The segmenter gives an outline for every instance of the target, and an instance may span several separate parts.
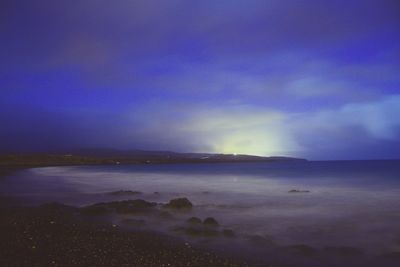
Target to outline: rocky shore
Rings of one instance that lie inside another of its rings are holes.
[[[18,200],[11,197],[0,196],[0,266],[272,266],[364,266],[400,266],[400,252],[392,251],[372,257],[359,248],[344,246],[313,247],[306,244],[280,244],[269,238],[258,235],[247,236],[240,232],[233,231],[218,215],[214,218],[206,214],[197,214],[193,213],[198,207],[187,198],[182,196],[170,199],[162,203],[150,201],[146,197],[146,192],[125,189],[102,193],[107,196],[108,202],[100,202],[80,207],[67,206],[59,203],[50,203],[39,206],[29,207],[19,205]],[[155,232],[147,218],[154,218],[153,223],[172,223],[172,227],[163,233]],[[199,246],[199,243],[208,244],[211,240],[223,245],[221,250],[212,249],[208,246]],[[246,242],[246,247],[236,247],[236,253],[232,253],[231,243]],[[288,193],[309,193],[308,190],[291,189]],[[7,169],[1,173],[8,174],[16,169]],[[106,219],[110,217],[119,218],[115,221]],[[158,195],[163,192],[153,192]]]
[[[13,207],[2,204],[0,220],[0,266],[250,266],[247,263],[224,256],[220,256],[210,252],[194,248],[187,242],[157,233],[145,231],[126,231],[119,228],[119,226],[104,222],[83,219],[80,215],[78,208],[55,203],[47,204],[37,207]]]
[[[203,249],[195,248],[189,243],[177,238],[150,231],[128,231],[104,220],[90,220],[96,215],[108,212],[130,213],[150,211],[157,204],[141,200],[116,201],[109,203],[99,203],[83,208],[68,206],[57,203],[50,203],[35,207],[27,207],[19,206],[18,199],[0,196],[0,266],[120,266],[200,266],[250,266],[250,264],[226,255],[219,255]],[[179,199],[166,204],[164,209],[184,209],[189,205],[187,201]],[[19,167],[1,167],[0,172],[0,178],[21,168]],[[114,195],[131,195],[140,194],[140,192],[120,191],[110,193]]]

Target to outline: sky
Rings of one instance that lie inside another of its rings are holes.
[[[82,0],[78,1],[30,0],[1,0],[0,5],[0,152],[61,151],[82,148],[102,148],[160,150],[290,156],[312,159],[400,159],[400,4],[398,0],[175,0]]]

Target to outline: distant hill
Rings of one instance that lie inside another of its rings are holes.
[[[201,160],[205,161],[209,160],[222,161],[305,161],[305,159],[296,158],[292,157],[285,157],[277,156],[267,157],[251,155],[241,154],[232,154],[210,153],[181,153],[170,151],[159,151],[137,150],[127,150],[105,149],[82,149],[72,152],[71,154],[79,155],[84,156],[107,157],[129,158],[134,159],[164,159]]]
[[[52,165],[80,165],[103,164],[137,164],[144,163],[148,164],[153,163],[210,163],[233,162],[276,162],[299,161],[307,161],[303,159],[288,157],[267,157],[239,154],[224,154],[202,153],[180,153],[169,151],[124,150],[108,149],[78,149],[80,150],[52,153],[38,153],[10,154],[0,155],[0,165],[27,165],[31,166],[36,165],[45,166]]]

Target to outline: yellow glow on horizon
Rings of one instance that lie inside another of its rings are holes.
[[[293,152],[299,148],[294,139],[290,134],[289,127],[286,122],[286,115],[281,113],[260,108],[254,108],[246,106],[239,106],[228,109],[216,109],[199,112],[192,120],[181,129],[188,132],[195,133],[197,137],[203,141],[204,145],[209,148],[209,152],[235,155],[242,154],[262,156],[273,156],[277,155],[284,156],[288,156],[293,155]]]
[[[245,129],[221,135],[219,140],[215,142],[219,144],[214,146],[214,152],[226,154],[231,154],[235,155],[242,154],[263,156],[286,155],[291,155],[288,151],[294,145],[286,137],[284,133],[273,131],[267,131],[264,129],[243,130]]]

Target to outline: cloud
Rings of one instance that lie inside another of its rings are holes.
[[[392,96],[387,96],[380,100],[372,102],[352,104],[347,104],[338,110],[322,111],[318,112],[309,119],[310,124],[320,127],[341,129],[353,127],[360,127],[366,134],[369,137],[377,139],[395,139],[399,137],[398,127],[400,126],[400,117],[396,115],[400,113],[400,96],[396,95]]]
[[[4,151],[16,148],[20,150],[52,150],[81,147],[113,147],[121,149],[135,149],[172,150],[186,152],[240,153],[262,155],[279,155],[305,157],[311,159],[349,159],[386,157],[387,158],[399,158],[400,122],[399,115],[400,95],[391,95],[372,102],[347,104],[340,108],[311,111],[300,113],[291,113],[269,108],[233,103],[229,106],[219,106],[214,103],[190,104],[183,102],[168,102],[162,101],[137,105],[121,114],[112,114],[105,112],[78,112],[74,114],[33,109],[17,110],[10,105],[0,117],[1,125],[9,125],[0,135],[4,142],[0,148]],[[14,114],[11,118],[8,114]]]
[[[387,157],[400,157],[400,151],[397,145],[400,138],[400,120],[397,115],[400,111],[400,95],[385,96],[379,100],[363,103],[347,104],[339,109],[321,110],[311,113],[294,114],[290,121],[292,121],[290,131],[294,139],[298,141],[300,145],[307,148],[305,153],[314,158],[327,158],[332,157],[353,159],[356,158],[369,158],[378,157],[385,153]],[[385,151],[381,151],[384,146]]]
[[[342,43],[362,39],[384,31],[396,30],[399,22],[397,14],[398,5],[389,0],[368,0],[327,2],[319,0],[312,0],[299,2],[270,0],[266,1],[189,1],[175,0],[166,2],[153,0],[139,1],[130,1],[124,0],[111,3],[105,0],[72,2],[44,0],[37,4],[30,1],[8,0],[7,8],[9,16],[3,17],[1,25],[5,25],[3,50],[13,51],[4,55],[20,64],[30,64],[21,57],[15,56],[17,51],[22,55],[35,58],[35,64],[55,58],[65,59],[65,44],[90,42],[95,50],[98,45],[104,46],[100,50],[113,54],[117,51],[116,60],[126,59],[134,63],[167,55],[178,54],[188,59],[213,57],[223,58],[246,54],[256,56],[262,53],[272,55],[281,51],[312,49],[319,53],[331,47],[342,48]],[[82,57],[82,64],[87,64],[87,57]],[[19,47],[12,46],[14,42],[19,42]],[[18,27],[18,34],[13,30]],[[98,60],[94,58],[93,65]]]
[[[147,105],[145,110],[132,112],[129,118],[131,130],[126,129],[131,135],[132,140],[147,139],[143,142],[152,148],[161,147],[168,149],[176,149],[177,147],[183,151],[227,153],[244,153],[261,155],[272,154],[282,154],[286,155],[296,149],[296,143],[290,139],[285,130],[285,114],[276,111],[241,105],[233,105],[229,107],[224,107],[196,105],[177,104],[169,105],[161,104],[155,108],[151,108]],[[150,138],[155,136],[158,138]]]
[[[361,157],[365,154],[381,151],[379,155],[394,157],[398,140],[398,120],[394,114],[398,114],[399,66],[398,30],[400,23],[398,0],[325,1],[321,0],[295,1],[276,0],[198,1],[173,0],[169,1],[144,0],[134,1],[124,0],[111,2],[103,0],[61,1],[44,0],[37,4],[27,0],[1,0],[0,30],[2,45],[0,51],[0,71],[1,101],[10,107],[1,106],[1,122],[9,128],[1,133],[8,147],[30,143],[30,139],[44,141],[39,136],[46,136],[51,147],[61,143],[66,146],[112,146],[120,148],[165,149],[173,150],[263,154],[278,154],[312,157]]]
[[[400,120],[397,115],[400,111],[400,96],[392,95],[373,102],[348,104],[338,109],[312,111],[303,113],[289,113],[271,109],[242,105],[234,105],[222,107],[194,105],[190,106],[184,104],[164,105],[150,108],[145,111],[135,111],[135,115],[131,117],[132,139],[140,140],[147,139],[144,143],[153,147],[166,147],[170,150],[177,146],[184,151],[236,153],[244,153],[262,155],[287,155],[308,157],[312,159],[340,157],[350,159],[368,157],[373,157],[382,147],[386,147],[385,154],[397,157],[400,152],[396,147],[391,147],[387,144],[399,142],[400,136]],[[145,138],[156,136],[160,138]]]

